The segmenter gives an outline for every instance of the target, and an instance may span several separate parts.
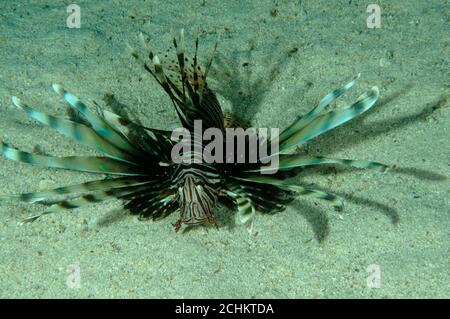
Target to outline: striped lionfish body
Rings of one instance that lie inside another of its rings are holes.
[[[1,141],[1,153],[6,159],[47,167],[106,174],[109,178],[37,192],[12,195],[0,195],[0,199],[16,199],[27,202],[44,202],[51,205],[43,212],[26,219],[22,223],[31,222],[44,215],[78,207],[112,198],[125,200],[124,207],[144,219],[159,219],[177,211],[179,215],[178,221],[173,225],[177,231],[184,225],[193,225],[207,223],[217,226],[214,215],[219,204],[231,205],[237,209],[236,222],[250,226],[256,211],[266,213],[283,210],[297,196],[302,195],[325,199],[339,206],[340,201],[335,195],[308,187],[291,184],[286,180],[296,175],[299,168],[315,165],[338,164],[360,168],[369,168],[384,171],[388,166],[376,162],[308,156],[292,153],[292,149],[329,130],[350,120],[372,107],[378,99],[378,89],[374,87],[365,93],[352,105],[341,109],[325,110],[333,101],[353,86],[357,78],[326,95],[308,114],[298,118],[278,135],[278,150],[263,157],[259,156],[255,162],[231,163],[226,161],[207,163],[195,161],[198,151],[182,154],[194,160],[180,163],[173,160],[171,153],[176,142],[170,131],[147,128],[106,110],[98,114],[94,113],[81,101],[58,84],[53,84],[53,89],[68,103],[69,107],[81,114],[81,120],[71,120],[42,113],[13,97],[13,103],[37,121],[101,153],[101,156],[80,156],[58,157],[36,154],[18,150]],[[232,115],[223,112],[214,92],[207,85],[207,74],[212,62],[212,57],[203,70],[197,62],[198,38],[195,44],[195,52],[192,62],[184,56],[184,33],[182,29],[178,41],[174,39],[176,58],[170,63],[163,61],[148,48],[148,41],[141,35],[146,52],[144,58],[133,49],[132,55],[157,82],[170,98],[184,130],[194,133],[195,121],[201,121],[203,130],[216,127],[222,133],[239,123]],[[273,174],[264,174],[267,169],[262,160],[277,156],[279,169]],[[253,135],[261,145],[268,142],[258,135]],[[200,152],[207,147],[200,141]]]
[[[214,187],[216,185],[211,185],[211,178],[218,181],[218,175],[214,176],[204,176],[201,170],[183,169],[178,178],[181,182],[178,187],[178,196],[177,196],[180,212],[180,218],[174,226],[177,231],[181,227],[182,223],[189,224],[200,224],[206,221],[216,226],[217,226],[211,211],[217,206],[218,188]]]

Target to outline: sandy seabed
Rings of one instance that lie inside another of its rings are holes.
[[[212,298],[230,297],[253,298],[449,298],[448,233],[449,229],[448,163],[449,109],[447,4],[445,0],[419,1],[381,1],[381,28],[367,28],[367,3],[360,1],[292,1],[277,5],[275,1],[116,1],[75,1],[81,10],[81,28],[67,28],[67,1],[2,1],[0,13],[0,138],[23,150],[39,150],[54,155],[93,154],[89,150],[28,118],[11,104],[11,96],[16,95],[43,112],[65,115],[65,104],[51,89],[51,83],[60,83],[87,103],[105,106],[104,94],[111,94],[147,126],[167,129],[177,125],[176,115],[167,96],[130,56],[125,43],[137,47],[139,31],[149,34],[154,51],[165,52],[179,29],[185,28],[187,50],[192,53],[195,34],[200,34],[200,61],[207,61],[216,40],[219,44],[210,84],[217,92],[224,107],[232,107],[259,127],[284,127],[317,103],[325,95],[361,72],[357,85],[337,102],[338,107],[354,101],[362,92],[375,85],[380,88],[381,100],[364,115],[308,143],[304,148],[311,154],[378,161],[398,167],[386,173],[329,167],[301,174],[300,179],[345,197],[345,208],[339,213],[325,202],[301,197],[285,211],[274,215],[257,215],[252,236],[242,227],[233,227],[231,211],[219,210],[216,214],[223,223],[219,230],[200,226],[185,232],[175,233],[171,225],[177,218],[176,214],[157,222],[141,222],[121,209],[117,200],[45,217],[25,227],[16,226],[18,221],[41,210],[43,206],[4,201],[0,206],[0,298],[116,298]],[[94,175],[35,167],[2,159],[0,163],[1,195],[51,188],[90,180]]]

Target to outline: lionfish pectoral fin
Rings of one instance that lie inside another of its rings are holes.
[[[151,219],[155,220],[162,218],[174,212],[178,207],[175,195],[169,192],[161,185],[162,190],[158,187],[157,189],[153,188],[130,194],[125,196],[121,196],[120,198],[128,202],[123,206],[133,214],[139,214],[139,220],[146,220]]]
[[[43,113],[36,110],[24,103],[18,98],[14,96],[12,100],[15,106],[26,112],[29,116],[41,123],[56,130],[60,133],[75,140],[80,143],[90,147],[119,160],[130,162],[134,159],[127,153],[113,145],[107,140],[96,134],[96,132],[91,128],[83,124]]]
[[[120,132],[122,135],[126,137],[129,142],[133,142],[130,138],[131,130],[130,126],[134,124],[129,120],[120,116],[113,112],[106,110],[102,110],[102,114],[105,121],[116,130]]]
[[[0,195],[0,200],[17,200],[29,203],[33,203],[45,201],[55,196],[70,194],[80,193],[80,195],[95,191],[106,190],[130,186],[140,185],[147,182],[140,178],[135,178],[127,176],[119,178],[98,180],[91,181],[79,184],[72,185],[46,190],[26,193],[18,194]]]
[[[295,121],[281,133],[279,137],[279,141],[282,142],[291,136],[306,125],[318,115],[329,105],[340,96],[352,87],[356,82],[360,75],[359,73],[354,79],[335,90],[326,95],[318,104],[318,105],[305,115],[300,117]]]
[[[64,210],[68,210],[78,208],[84,206],[88,204],[100,202],[111,197],[109,196],[102,196],[89,194],[87,195],[83,195],[82,197],[73,199],[60,201],[55,203],[46,210],[40,214],[34,215],[21,221],[18,225],[23,225],[34,222],[41,217],[45,215],[52,214]]]
[[[126,137],[112,127],[101,117],[90,111],[88,107],[83,103],[75,96],[64,89],[61,85],[57,84],[53,84],[52,87],[55,92],[62,96],[67,103],[73,108],[81,113],[87,120],[91,124],[93,129],[97,134],[105,139],[110,143],[116,147],[128,153],[133,154],[139,152],[126,138]]]
[[[351,167],[366,169],[373,169],[381,172],[385,172],[389,167],[389,166],[378,162],[361,160],[339,159],[328,158],[322,157],[312,157],[306,156],[299,154],[291,154],[287,155],[283,154],[284,155],[279,155],[278,165],[278,169],[283,170],[287,170],[296,168],[316,165],[333,164],[338,164]],[[249,173],[257,173],[255,172],[263,173],[271,170],[271,168],[261,167],[261,168],[243,171]]]
[[[79,156],[61,157],[48,156],[31,153],[15,149],[0,141],[0,153],[6,158],[11,160],[30,164],[34,165],[47,167],[89,172],[125,175],[140,175],[137,166],[130,165],[124,162],[118,161],[108,157]]]
[[[322,199],[331,202],[334,206],[339,208],[343,206],[343,201],[338,196],[324,191],[318,190],[312,188],[295,185],[290,184],[269,175],[252,175],[244,177],[234,177],[234,179],[251,182],[264,184],[273,185],[287,189],[293,191],[299,195]]]
[[[172,201],[170,202],[166,202],[164,203],[160,206],[155,208],[152,213],[151,216],[152,220],[158,220],[163,218],[169,215],[175,211],[178,207],[176,201]],[[140,216],[148,216],[148,210],[144,209],[144,210]]]
[[[343,200],[338,196],[334,194],[320,190],[315,189],[307,187],[305,187],[297,185],[284,185],[291,190],[295,191],[297,193],[301,196],[307,196],[312,198],[316,198],[328,201],[335,207],[339,209],[342,209],[343,205]]]
[[[126,138],[132,142],[130,135],[133,134],[133,130],[137,129],[142,129],[152,133],[157,134],[169,136],[171,135],[171,130],[165,130],[153,128],[150,128],[134,122],[115,113],[107,110],[102,110],[102,114],[106,122],[118,131],[120,131]]]
[[[107,199],[115,198],[119,198],[122,196],[128,195],[141,190],[147,186],[145,185],[133,185],[129,186],[120,188],[114,188],[89,194],[83,195],[82,196],[66,200],[57,201],[53,203],[49,208],[40,214],[35,215],[25,219],[20,223],[21,225],[33,222],[39,218],[45,215],[56,213],[65,210],[69,210],[82,207],[90,204],[97,203],[101,202]]]
[[[317,116],[310,121],[304,126],[297,131],[291,134],[290,136],[280,143],[279,150],[281,154],[290,148],[301,144],[350,120],[371,108],[377,100],[379,96],[379,91],[377,87],[373,87],[372,89],[360,96],[356,102],[347,108],[339,109]]]
[[[256,212],[251,200],[245,193],[242,189],[236,187],[230,190],[225,193],[232,198],[235,203],[237,207],[238,211],[235,217],[235,221],[237,225],[245,225],[249,229],[251,228],[254,217]]]
[[[238,212],[236,215],[236,223],[241,225],[245,225],[248,227],[250,227],[252,223],[255,216],[255,209],[251,201],[248,197],[239,197],[235,200],[238,206]]]

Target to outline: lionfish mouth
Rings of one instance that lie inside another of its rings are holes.
[[[13,96],[13,103],[37,121],[56,130],[60,133],[100,152],[102,156],[80,156],[58,157],[31,153],[18,150],[1,141],[1,153],[6,159],[40,166],[102,174],[107,174],[108,178],[36,192],[10,195],[0,195],[0,200],[19,200],[30,203],[44,202],[50,205],[45,211],[25,219],[22,223],[29,223],[45,215],[79,207],[113,198],[122,199],[125,203],[124,207],[144,219],[157,220],[178,211],[180,215],[174,226],[177,232],[183,224],[192,225],[209,223],[217,227],[213,211],[221,203],[237,208],[236,223],[251,225],[256,212],[267,213],[284,210],[287,204],[300,195],[323,199],[340,206],[340,199],[335,195],[309,187],[290,183],[287,178],[295,176],[301,168],[314,165],[333,164],[384,171],[388,166],[376,162],[308,156],[292,153],[292,150],[319,135],[354,118],[371,108],[379,97],[378,89],[374,87],[363,94],[351,106],[326,110],[330,104],[355,84],[357,77],[328,94],[308,113],[292,122],[277,138],[278,151],[270,155],[278,157],[278,172],[268,175],[261,156],[253,163],[179,163],[173,160],[172,153],[175,143],[171,136],[171,131],[145,127],[119,115],[106,110],[97,115],[75,96],[67,91],[60,85],[54,84],[53,88],[79,116],[68,119],[41,113]],[[195,121],[201,121],[204,133],[207,129],[214,128],[222,132],[241,123],[234,115],[223,112],[214,92],[207,84],[207,75],[212,63],[212,57],[202,68],[197,60],[198,38],[195,42],[195,52],[192,59],[186,58],[184,48],[184,32],[182,29],[178,39],[173,40],[176,53],[172,61],[161,61],[148,46],[149,40],[141,35],[144,54],[132,49],[132,55],[166,92],[174,107],[183,129],[193,133]],[[208,147],[202,144],[202,150]]]

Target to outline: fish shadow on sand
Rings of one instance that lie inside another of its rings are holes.
[[[288,53],[280,55],[280,59],[276,57],[276,50],[272,51],[272,54],[266,56],[262,63],[268,68],[259,74],[254,71],[253,65],[254,59],[252,58],[255,47],[250,43],[249,48],[245,50],[232,52],[230,57],[225,56],[219,52],[215,55],[213,64],[211,68],[211,73],[213,88],[216,92],[225,97],[231,104],[231,113],[242,119],[251,123],[255,115],[260,110],[262,103],[265,99],[266,94],[281,71],[289,61],[286,57]]]
[[[445,107],[448,96],[441,97],[426,104],[416,113],[368,124],[363,123],[365,117],[372,112],[378,112],[385,106],[390,104],[396,99],[404,95],[412,87],[409,85],[383,98],[369,111],[353,120],[348,124],[340,126],[304,145],[307,151],[308,145],[313,144],[316,149],[326,150],[330,153],[349,146],[365,143],[378,136],[383,135],[387,132],[398,130],[426,119],[440,109]],[[267,91],[275,80],[283,65],[288,60],[283,57],[276,63],[263,63],[272,67],[263,76],[252,80],[254,76],[248,63],[241,65],[236,53],[231,59],[219,55],[215,62],[215,76],[229,84],[216,90],[223,96],[231,101],[233,114],[250,121],[259,110]],[[321,210],[298,199],[291,204],[310,224],[317,240],[321,242],[325,240],[329,232],[329,222],[326,214]],[[396,209],[380,202],[360,196],[350,195],[332,190],[333,193],[356,205],[374,208],[388,218],[394,226],[400,219],[399,214]],[[414,167],[402,167],[394,165],[389,169],[389,174],[401,174],[408,175],[424,181],[446,181],[447,177],[438,173]],[[351,138],[336,144],[340,139],[333,138],[332,133],[347,137],[350,132]],[[251,50],[247,51],[247,60],[251,60]],[[351,169],[339,169],[337,173],[344,171],[351,171]],[[318,171],[323,171],[323,168],[314,168]],[[354,134],[357,126],[357,134]],[[319,188],[315,184],[314,188]],[[224,69],[219,72],[220,68]]]

